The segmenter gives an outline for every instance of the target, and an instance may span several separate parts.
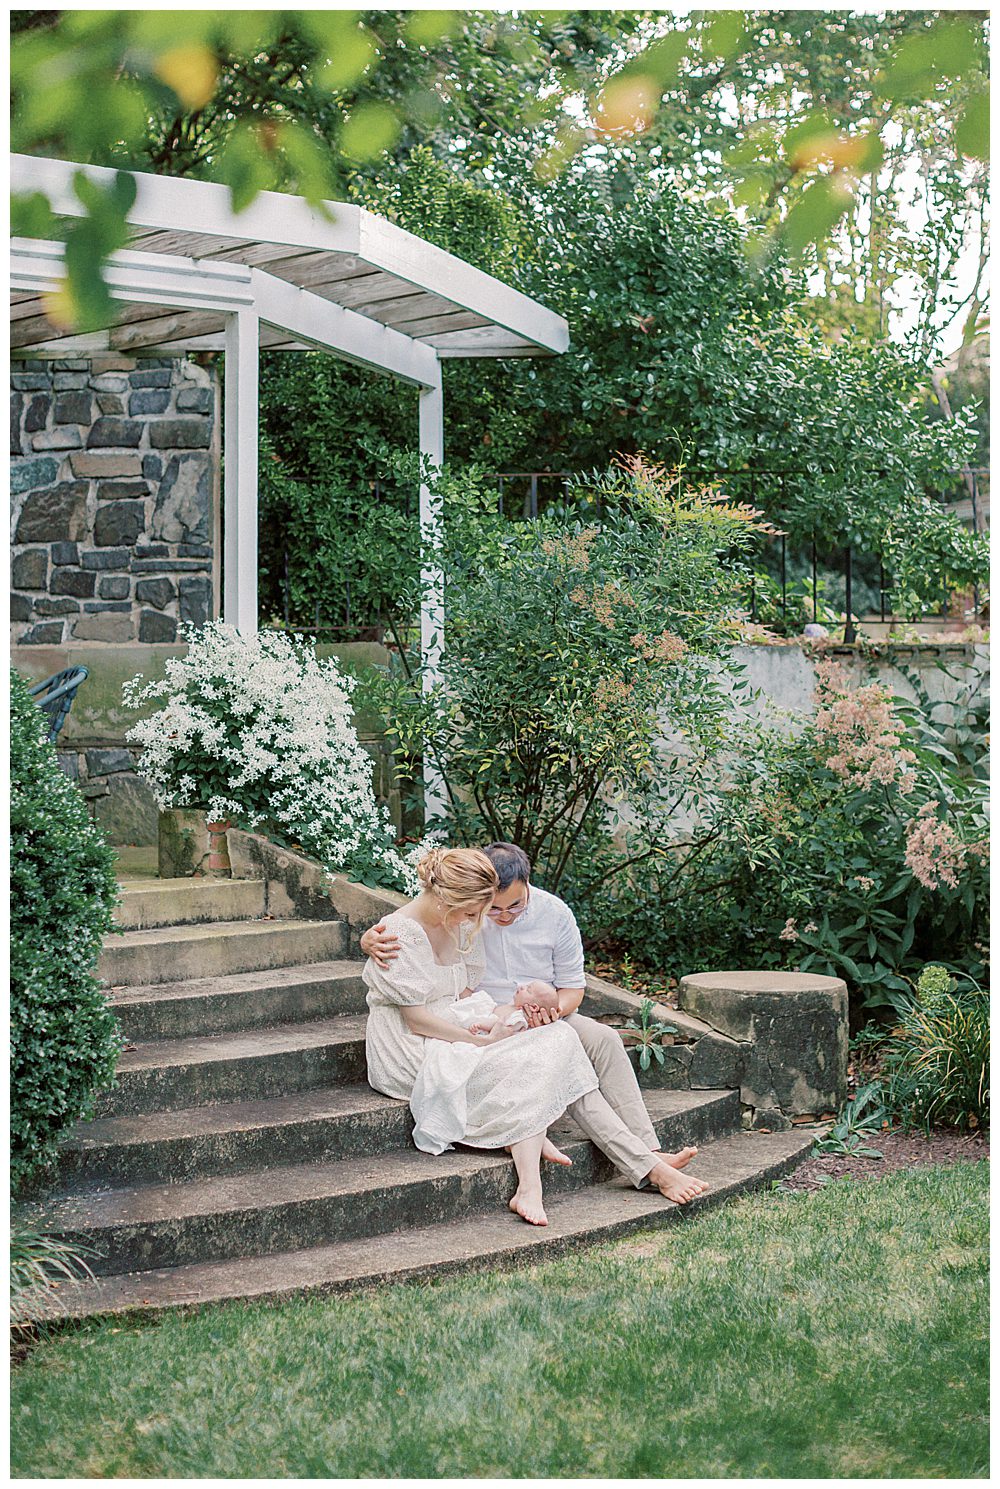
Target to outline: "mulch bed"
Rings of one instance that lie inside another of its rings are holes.
[[[883,1156],[879,1159],[843,1154],[827,1154],[808,1159],[783,1180],[783,1188],[790,1190],[819,1190],[832,1179],[878,1180],[893,1172],[918,1166],[945,1165],[960,1162],[989,1161],[989,1139],[982,1133],[963,1134],[953,1129],[933,1128],[928,1137],[922,1132],[905,1132],[898,1128],[864,1137],[865,1145],[878,1150]]]

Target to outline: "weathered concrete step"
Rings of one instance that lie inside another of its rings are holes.
[[[153,984],[112,994],[109,1000],[129,1041],[137,1042],[245,1031],[281,1024],[364,1012],[366,988],[360,977],[364,962],[336,960],[219,977]]]
[[[61,1184],[66,1190],[155,1184],[247,1172],[255,1168],[368,1156],[408,1147],[413,1125],[408,1103],[385,1098],[365,1083],[310,1091],[259,1102],[244,1101],[141,1116],[98,1119],[73,1130],[61,1153]],[[651,1108],[677,1127],[678,1140],[699,1145],[740,1125],[738,1092],[650,1094]],[[573,1142],[580,1134],[569,1118],[552,1130]]]
[[[662,1046],[663,1062],[652,1059],[647,1071],[641,1070],[638,1047],[631,1047],[628,1052],[641,1087],[708,1089],[741,1086],[750,1047],[685,1012],[654,1002],[654,1018],[676,1029],[675,1044]],[[586,994],[580,1011],[604,1021],[612,1017],[620,1028],[629,1020],[639,1023],[643,999],[588,973],[585,978]]]
[[[536,1228],[522,1223],[505,1208],[515,1185],[512,1163],[503,1164],[497,1204],[488,1213],[303,1249],[103,1277],[54,1290],[48,1317],[66,1319],[136,1310],[151,1312],[239,1299],[276,1299],[306,1292],[341,1292],[387,1282],[419,1280],[486,1267],[530,1264],[580,1247],[671,1223],[682,1214],[689,1220],[740,1192],[763,1186],[793,1169],[808,1154],[814,1135],[801,1129],[774,1134],[737,1133],[713,1143],[698,1156],[697,1170],[714,1187],[701,1199],[679,1208],[648,1191],[638,1191],[619,1179],[547,1198],[548,1227]]]
[[[112,989],[162,983],[166,973],[174,980],[225,975],[342,958],[347,948],[347,928],[343,922],[331,920],[245,921],[235,920],[188,926],[170,926],[112,934],[106,941],[98,964],[98,974]]]
[[[504,1153],[463,1150],[432,1156],[411,1148],[357,1159],[266,1168],[241,1175],[226,1174],[205,1180],[70,1195],[33,1208],[41,1227],[96,1251],[87,1261],[97,1275],[293,1250],[336,1240],[370,1237],[411,1225],[426,1225],[430,1219],[456,1219],[496,1207],[508,1194],[509,1157]],[[566,1145],[574,1167],[546,1166],[546,1190],[553,1195],[612,1176],[611,1165],[580,1136]],[[692,1098],[664,1091],[648,1104],[662,1142],[686,1137]]]
[[[170,1039],[142,1044],[120,1056],[115,1087],[98,1097],[97,1117],[126,1116],[243,1099],[260,1100],[344,1082],[357,1082],[365,1079],[364,1016],[341,1016],[333,1018],[202,1038]]]
[[[248,919],[264,915],[266,908],[265,882],[261,879],[232,879],[178,878],[121,880],[122,897],[114,913],[115,924],[123,929],[145,929],[162,926]]]

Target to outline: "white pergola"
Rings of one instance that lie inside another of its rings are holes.
[[[257,629],[258,349],[321,350],[403,380],[419,389],[419,449],[434,467],[443,461],[442,359],[557,355],[569,345],[568,323],[549,309],[447,252],[352,203],[330,202],[328,217],[298,197],[265,191],[237,214],[224,185],[133,172],[138,192],[128,218],[131,246],[112,255],[106,276],[111,294],[123,307],[114,326],[81,335],[64,335],[45,315],[45,299],[65,279],[63,243],[13,238],[10,257],[11,356],[84,356],[109,350],[138,355],[172,355],[204,350],[225,351],[223,618],[245,633]],[[85,214],[72,183],[79,170],[101,186],[112,183],[113,170],[14,153],[10,159],[13,192],[44,191],[58,217],[68,221]],[[421,633],[425,659],[433,666],[440,651],[441,596],[432,592],[423,609]],[[423,532],[432,538],[436,521],[427,487],[420,488],[420,519]]]

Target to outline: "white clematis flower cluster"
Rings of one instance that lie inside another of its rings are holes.
[[[127,737],[144,747],[138,768],[151,786],[162,810],[174,807],[204,810],[209,821],[226,819],[250,829],[268,825],[332,871],[413,894],[418,890],[413,851],[404,858],[396,849],[387,810],[377,802],[373,787],[373,762],[360,743],[353,722],[350,698],[356,684],[331,659],[319,660],[303,637],[265,631],[247,636],[219,621],[190,633],[186,656],[168,660],[164,680],[147,682],[140,675],[123,686],[123,701],[133,709],[161,699],[161,708],[129,729]]]

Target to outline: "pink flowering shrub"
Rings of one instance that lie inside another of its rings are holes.
[[[731,744],[736,758],[706,824],[664,874],[655,864],[629,918],[634,947],[676,975],[713,964],[795,968],[843,977],[859,1005],[909,1007],[914,980],[927,960],[945,961],[955,972],[982,978],[986,959],[987,892],[984,735],[965,726],[958,744],[935,723],[933,704],[905,705],[875,680],[856,685],[841,666],[825,658],[817,665],[816,714],[793,736],[768,728],[743,726]]]

